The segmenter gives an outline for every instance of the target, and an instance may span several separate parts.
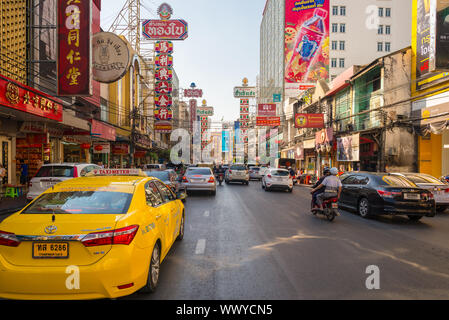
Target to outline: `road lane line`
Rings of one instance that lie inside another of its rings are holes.
[[[195,253],[196,255],[200,255],[204,254],[206,245],[206,239],[199,239],[196,246]]]
[[[210,216],[210,212],[209,211],[205,211],[204,215],[205,217],[209,217]]]

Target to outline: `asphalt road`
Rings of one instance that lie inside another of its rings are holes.
[[[424,218],[419,222],[413,222],[401,217],[382,217],[365,220],[354,213],[341,211],[341,216],[331,223],[321,217],[312,216],[309,212],[310,202],[309,188],[296,186],[292,194],[281,192],[264,192],[259,182],[254,181],[247,186],[237,184],[220,186],[215,197],[195,193],[188,198],[186,206],[186,224],[184,241],[176,243],[162,265],[158,292],[149,295],[137,294],[127,297],[133,299],[190,299],[194,300],[235,299],[391,299],[449,299],[449,212],[438,215],[434,218]],[[365,283],[370,274],[366,274],[367,266],[378,266],[380,274],[380,290],[368,290]]]

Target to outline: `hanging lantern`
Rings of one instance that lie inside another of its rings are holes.
[[[101,145],[97,145],[94,147],[95,151],[98,151],[99,152],[103,150],[103,146]]]
[[[90,149],[91,145],[88,143],[83,143],[82,145],[81,143],[81,148],[84,149]]]

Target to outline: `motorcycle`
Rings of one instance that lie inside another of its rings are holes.
[[[315,215],[319,214],[324,215],[331,223],[335,218],[335,217],[340,215],[338,211],[338,197],[335,197],[324,200],[321,208],[317,205],[312,203],[312,214]]]
[[[224,176],[221,172],[219,175],[218,173],[218,179],[220,187],[221,186],[223,182],[224,178]]]

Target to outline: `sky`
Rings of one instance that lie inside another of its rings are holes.
[[[181,88],[189,88],[192,82],[196,83],[197,87],[203,90],[203,99],[207,99],[207,105],[215,107],[215,116],[211,118],[214,122],[238,120],[240,112],[239,99],[233,98],[233,87],[242,85],[242,79],[248,77],[250,87],[256,85],[256,78],[259,72],[260,25],[266,0],[171,0],[167,1],[173,8],[173,15],[171,19],[183,19],[187,21],[190,33],[185,41],[174,41],[174,68],[178,76]],[[106,32],[127,0],[102,0],[101,25]],[[156,14],[158,6],[164,2],[143,0],[141,10],[141,19],[160,19]],[[211,128],[218,127],[213,123]],[[202,98],[197,103],[201,104]]]

